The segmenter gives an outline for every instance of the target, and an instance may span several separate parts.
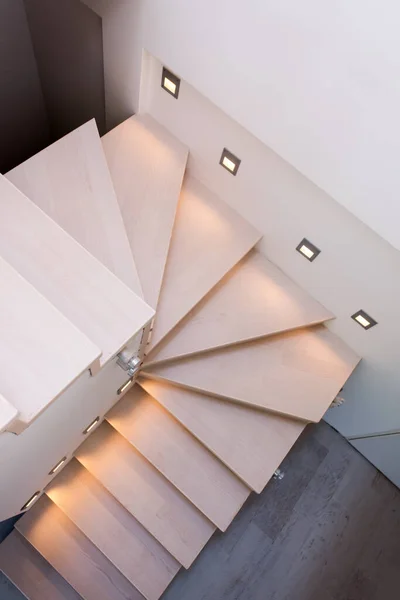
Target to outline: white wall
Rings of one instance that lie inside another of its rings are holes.
[[[4,173],[40,150],[49,143],[49,129],[42,91],[23,2],[22,0],[3,0],[0,4],[0,128],[1,135],[0,154],[0,172]]]
[[[400,253],[281,158],[226,115],[183,80],[178,101],[161,89],[161,63],[147,55],[145,63],[141,104],[190,148],[189,168],[192,172],[263,232],[264,237],[260,247],[273,262],[336,314],[337,318],[330,327],[364,359],[345,388],[346,404],[328,412],[328,420],[348,437],[400,428],[400,380],[399,359],[400,321],[397,317],[400,304]],[[239,156],[242,161],[237,177],[233,177],[217,163],[224,145]],[[321,255],[311,264],[294,250],[304,236],[322,250]],[[374,328],[366,332],[349,317],[361,307],[380,323]]]
[[[102,33],[102,22],[100,17],[78,0],[24,0],[32,40],[48,116],[52,141],[56,140],[95,117],[98,129],[101,135],[105,133],[105,100]]]
[[[398,32],[400,5],[396,0],[389,0],[382,6],[371,0],[339,0],[330,3],[313,0],[278,2],[274,0],[206,0],[196,3],[183,0],[84,0],[104,16],[106,91],[111,125],[136,110],[139,90],[139,67],[142,47],[157,56],[223,110],[394,245],[400,249],[400,202],[400,171],[397,164],[400,151],[400,90],[398,75],[400,59],[400,39]]]
[[[98,415],[102,418],[121,397],[116,393],[119,388],[129,377],[113,360],[92,378],[88,370],[54,402],[47,409],[35,422],[20,435],[5,433],[0,434],[0,522],[19,513],[21,508],[37,490],[43,490],[53,477],[47,474],[64,456],[71,458],[75,449],[86,439],[82,432]],[[132,353],[137,353],[142,335],[142,330],[130,341],[129,348]]]
[[[184,83],[179,103],[159,89],[159,83],[154,83],[154,97],[149,99],[151,111],[192,148],[192,170],[223,196],[266,234],[262,248],[272,260],[339,316],[331,327],[365,358],[345,389],[346,405],[328,412],[328,420],[346,435],[353,436],[400,429],[399,321],[396,317],[400,299],[400,254],[381,237],[400,249],[399,213],[400,171],[397,167],[400,139],[398,67],[400,38],[397,27],[400,5],[390,0],[383,7],[370,0],[342,0],[329,4],[315,0],[276,2],[271,0],[227,1],[194,3],[183,0],[83,0],[102,15],[105,56],[106,101],[110,127],[147,104],[140,97],[142,49],[147,49],[203,94],[203,98]],[[236,180],[217,166],[221,148],[226,145],[244,159]],[[305,235],[324,251],[312,265],[292,250]],[[380,322],[378,326],[366,333],[348,318],[361,306]],[[352,215],[351,211],[378,233],[380,237]],[[395,475],[400,485],[400,466]]]

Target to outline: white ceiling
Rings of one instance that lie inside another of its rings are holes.
[[[142,4],[143,46],[157,56],[222,109],[396,247],[400,249],[400,170],[397,165],[400,155],[400,37],[398,31],[400,4],[394,0],[378,4],[375,0],[338,0],[329,3],[318,0],[246,0],[205,0],[195,3],[184,0],[147,0],[143,3],[131,1],[137,5]]]

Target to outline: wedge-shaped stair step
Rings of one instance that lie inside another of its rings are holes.
[[[141,289],[122,218],[94,118],[9,172],[6,176],[10,181],[84,247],[136,293],[141,296]]]
[[[145,300],[154,308],[157,304],[171,237],[179,195],[188,155],[188,150],[172,135],[148,115],[137,115],[129,119],[111,131],[102,138],[104,151],[106,156],[141,283]]]
[[[190,312],[154,350],[146,362],[150,364],[243,342],[294,329],[323,322],[333,318],[333,314],[311,297],[261,254],[257,250],[253,250],[217,284],[213,290]]]
[[[97,363],[101,353],[99,349],[32,286],[5,261],[0,256],[0,432],[6,429],[19,434],[31,422],[84,371]]]
[[[232,267],[237,264],[259,240],[261,236],[251,225],[225,203],[196,180],[189,177],[184,182],[179,205],[159,302],[149,351],[157,345],[226,274]]]
[[[74,459],[55,479],[46,490],[48,496],[92,542],[148,600],[157,600],[165,590],[181,566],[138,522],[91,474]]]
[[[29,600],[81,600],[81,598],[76,592],[46,560],[15,530],[0,544],[0,569]]]
[[[108,423],[103,423],[77,451],[77,458],[130,513],[187,569],[215,531],[215,526],[139,453],[119,434]]]
[[[142,372],[143,376],[166,381],[251,406],[307,421],[319,421],[360,360],[348,346],[323,326],[317,326],[306,330],[299,330],[255,341],[160,365]]]
[[[136,590],[120,572],[90,541],[51,500],[44,496],[16,523],[16,528],[30,543],[74,589],[84,600],[143,600],[143,596]]]
[[[23,429],[17,423],[18,411],[4,396],[0,395],[0,433],[7,430],[14,429],[10,424],[17,424],[18,429]]]
[[[0,175],[0,255],[11,265],[77,327],[102,351],[101,364],[105,364],[114,355],[153,317],[153,311],[143,301],[25,196],[4,177]]]
[[[122,435],[195,505],[202,512],[223,531],[227,528],[250,493],[249,488],[245,485],[193,436],[153,398],[137,385],[111,410],[106,419]]]
[[[257,492],[261,492],[305,427],[305,423],[271,414],[233,403],[228,403],[220,399],[153,380],[140,378],[140,385],[174,416],[186,428],[252,489]]]

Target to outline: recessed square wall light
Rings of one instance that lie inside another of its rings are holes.
[[[219,164],[236,177],[241,161],[241,160],[232,153],[226,148],[224,148],[220,160]]]
[[[40,493],[42,492],[38,491],[33,494],[33,495],[23,506],[20,510],[21,510],[21,512],[26,510],[30,508],[34,503],[40,495]]]
[[[162,74],[161,87],[175,98],[177,99],[179,95],[180,83],[180,79],[175,75],[164,67],[163,66]]]
[[[96,419],[93,420],[83,432],[84,436],[85,435],[91,432],[100,420],[100,419],[99,415]]]
[[[63,466],[67,459],[67,457],[65,456],[53,467],[49,473],[49,475],[53,475],[54,474]]]
[[[303,238],[303,239],[297,247],[296,250],[311,262],[320,254],[321,250],[320,250],[314,245],[305,238]]]
[[[354,320],[362,327],[366,330],[367,330],[377,325],[377,322],[364,311],[360,310],[350,317]]]

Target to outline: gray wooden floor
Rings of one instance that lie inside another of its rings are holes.
[[[261,495],[253,495],[225,534],[216,534],[189,571],[180,573],[161,600],[400,600],[400,492],[346,441],[324,422],[315,426],[309,426],[282,465],[285,475],[282,480],[272,480]]]
[[[400,491],[396,488],[338,434],[323,422],[315,426],[309,426],[282,465],[285,475],[282,480],[273,480],[260,496],[253,494],[226,533],[215,535],[189,571],[182,570],[161,600],[400,600]],[[20,600],[21,598],[0,575],[0,600]]]

